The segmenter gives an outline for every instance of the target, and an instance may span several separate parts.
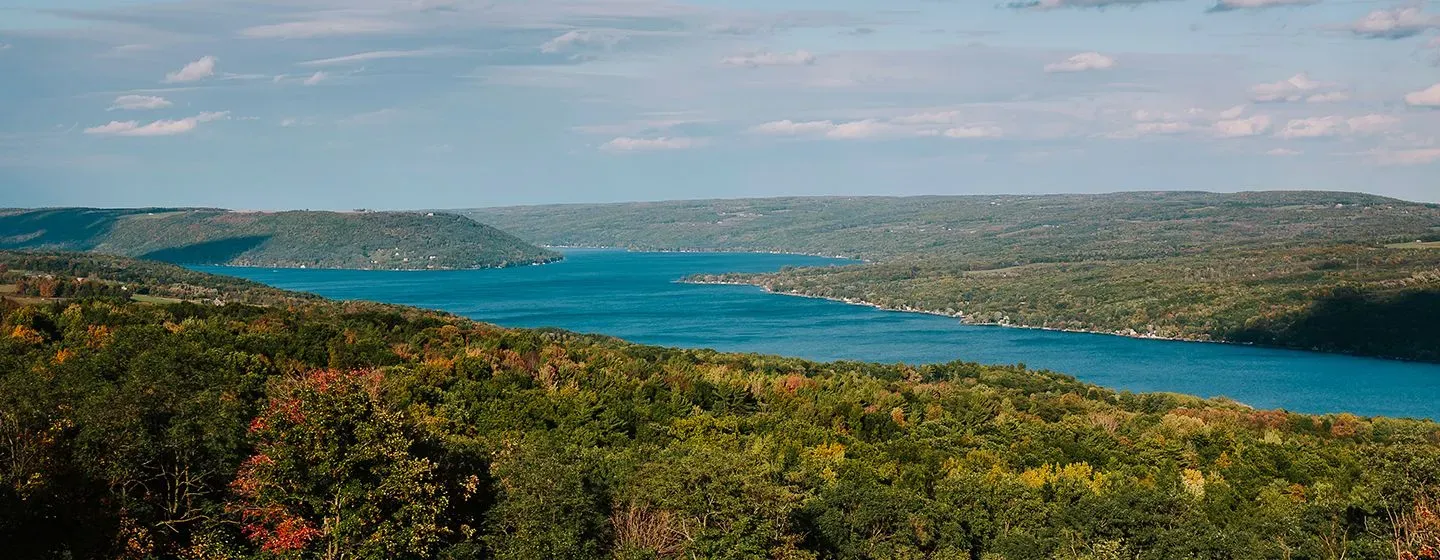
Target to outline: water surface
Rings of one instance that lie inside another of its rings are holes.
[[[1318,413],[1347,411],[1361,414],[1440,418],[1440,365],[1424,364],[1243,346],[1134,339],[1103,335],[964,325],[952,318],[881,310],[829,301],[765,293],[756,287],[677,284],[675,280],[694,273],[769,272],[785,266],[821,266],[845,261],[808,256],[741,253],[653,253],[604,250],[566,250],[567,260],[549,265],[487,270],[409,272],[202,267],[207,271],[247,278],[285,289],[313,292],[334,299],[361,299],[444,310],[499,325],[517,327],[557,327],[580,332],[609,334],[640,343],[786,355],[825,361],[843,359],[883,362],[929,363],[962,360],[989,363],[1015,363],[1062,372],[1101,386],[1136,391],[1168,391],[1205,396],[1226,396],[1254,406]]]

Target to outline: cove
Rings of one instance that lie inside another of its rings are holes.
[[[1232,345],[1124,338],[1105,335],[965,325],[955,319],[768,293],[756,287],[681,284],[675,281],[689,274],[774,271],[786,266],[821,266],[849,261],[796,255],[743,253],[664,253],[568,249],[564,261],[545,265],[502,269],[412,272],[194,267],[198,270],[246,278],[284,289],[310,292],[334,299],[375,301],[442,310],[508,327],[555,327],[578,332],[605,334],[644,344],[785,355],[823,361],[842,360],[922,364],[957,360],[1007,364],[1020,363],[1067,374],[1096,385],[1139,392],[1166,391],[1210,397],[1225,396],[1258,408],[1279,408],[1308,413],[1350,413],[1440,419],[1440,365]]]

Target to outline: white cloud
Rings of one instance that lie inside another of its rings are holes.
[[[720,64],[727,66],[753,67],[772,66],[795,66],[810,65],[816,62],[816,56],[806,50],[798,50],[792,53],[777,53],[765,51],[740,55],[729,56],[721,59]]]
[[[768,122],[752,127],[750,131],[757,134],[791,136],[816,136],[839,140],[856,140],[860,139],[938,136],[944,135],[956,138],[973,138],[1001,135],[1000,129],[983,125],[953,127],[943,130],[912,126],[919,123],[920,114],[907,117],[899,117],[888,121],[874,118],[836,123],[831,120],[799,122],[788,120]],[[928,115],[938,121],[940,112]],[[923,124],[944,124],[931,121]]]
[[[324,81],[328,78],[328,74],[323,71],[318,71],[302,81],[303,85],[308,86],[314,86]]]
[[[111,54],[120,55],[150,51],[158,48],[156,45],[140,43],[133,43],[115,46],[110,51]]]
[[[1064,61],[1044,65],[1044,71],[1053,73],[1060,72],[1075,72],[1110,69],[1116,66],[1116,59],[1097,52],[1087,52],[1074,55]]]
[[[827,138],[838,139],[864,139],[890,135],[903,135],[906,131],[892,124],[874,119],[864,119],[866,120],[847,122],[838,124],[825,134]]]
[[[797,122],[789,119],[764,123],[751,128],[754,133],[770,135],[795,135],[824,133],[834,129],[835,125],[831,120],[821,121]]]
[[[174,72],[168,73],[164,79],[164,83],[180,83],[197,81],[214,75],[217,61],[216,57],[212,56],[205,56],[195,61],[187,64],[179,70]]]
[[[1285,148],[1276,148],[1265,152],[1266,155],[1275,156],[1294,156],[1303,155],[1302,151]]]
[[[84,134],[142,137],[164,136],[182,134],[190,132],[197,128],[199,124],[229,118],[229,112],[205,112],[193,117],[176,120],[158,120],[142,125],[137,121],[112,121],[104,125],[84,129]]]
[[[617,137],[603,144],[600,149],[607,151],[623,152],[644,151],[675,150],[692,148],[701,145],[702,141],[693,138],[681,137],[638,138],[626,137]]]
[[[1315,4],[1320,0],[1218,0],[1216,4],[1210,9],[1213,11],[1224,11],[1248,9],[1260,9],[1285,6],[1301,6]]]
[[[891,123],[902,125],[940,125],[954,123],[960,118],[960,111],[942,111],[934,112],[920,113],[902,116],[891,119]]]
[[[115,99],[107,110],[148,110],[164,108],[172,106],[172,102],[162,97],[156,96],[132,95],[122,95]]]
[[[1369,153],[1371,162],[1380,165],[1420,165],[1440,162],[1440,148],[1418,148],[1416,149],[1388,150],[1374,150]]]
[[[1310,103],[1320,103],[1343,102],[1351,99],[1351,95],[1347,92],[1339,91],[1334,92],[1320,93],[1309,96],[1305,100]]]
[[[1187,122],[1169,121],[1161,121],[1159,122],[1147,122],[1137,123],[1134,127],[1134,132],[1143,135],[1163,135],[1178,134],[1188,132],[1194,129],[1193,125]]]
[[[1139,122],[1180,121],[1192,121],[1206,119],[1207,113],[1204,109],[1196,108],[1190,108],[1178,113],[1147,110],[1143,109],[1134,111],[1131,115],[1132,119]],[[1236,108],[1233,108],[1226,111],[1226,113],[1234,112]],[[1243,110],[1243,106],[1238,109]],[[1238,113],[1234,116],[1238,117]]]
[[[572,30],[550,40],[541,45],[540,52],[549,54],[565,52],[585,47],[611,48],[624,41],[626,37],[622,33],[611,31]]]
[[[1348,118],[1337,116],[1316,117],[1290,120],[1276,135],[1286,139],[1298,139],[1377,134],[1391,129],[1400,122],[1397,118],[1385,115],[1372,114]]]
[[[1007,3],[1008,7],[1018,9],[1048,10],[1064,8],[1104,8],[1109,6],[1138,5],[1165,0],[1017,0]]]
[[[752,128],[752,132],[771,135],[819,135],[833,139],[863,139],[895,131],[899,128],[872,118],[864,120],[838,123],[827,121],[796,122],[787,120],[765,123]]]
[[[1336,116],[1318,117],[1290,120],[1284,129],[1280,130],[1277,135],[1285,139],[1314,138],[1338,135],[1343,132],[1344,124],[1344,118]]]
[[[1440,82],[1424,90],[1408,93],[1404,98],[1406,103],[1411,106],[1422,107],[1440,107]]]
[[[1292,102],[1305,101],[1318,103],[1344,101],[1349,99],[1349,94],[1339,89],[1336,84],[1316,81],[1312,79],[1304,72],[1287,79],[1276,82],[1259,84],[1251,87],[1251,99],[1257,102]]]
[[[1131,139],[1145,136],[1166,135],[1176,135],[1208,129],[1218,120],[1236,120],[1247,108],[1242,105],[1217,112],[1196,107],[1192,107],[1177,112],[1143,109],[1133,111],[1129,116],[1135,123],[1127,128],[1106,134],[1103,136],[1119,139]]]
[[[989,125],[977,125],[975,126],[965,126],[946,129],[943,133],[944,137],[953,138],[965,139],[972,138],[994,138],[1003,136],[1004,132],[1001,128]]]
[[[0,51],[4,51],[8,50],[12,48],[12,45],[8,43],[0,43]]]
[[[280,119],[279,124],[282,127],[312,126],[312,125],[316,124],[316,119],[312,117],[299,118],[291,117]]]
[[[1432,29],[1440,28],[1440,18],[1423,12],[1421,7],[1409,6],[1383,10],[1376,10],[1351,25],[1351,30],[1357,35],[1368,38],[1385,39],[1397,39],[1418,35]]]
[[[1386,115],[1374,114],[1370,114],[1347,119],[1346,123],[1350,132],[1354,134],[1378,134],[1392,129],[1401,122],[1398,118]]]
[[[431,48],[431,49],[397,50],[371,51],[330,58],[311,60],[298,63],[299,66],[330,66],[360,63],[375,60],[428,57],[460,52],[456,49],[444,48]]]
[[[1256,115],[1248,118],[1217,121],[1212,128],[1218,136],[1230,138],[1256,136],[1268,132],[1272,124],[1271,117],[1264,115]]]
[[[390,20],[353,18],[337,18],[290,22],[250,27],[243,29],[238,33],[243,37],[258,39],[298,39],[339,36],[390,33],[408,30],[408,25],[398,21]]]

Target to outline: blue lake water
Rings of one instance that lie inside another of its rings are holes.
[[[735,253],[651,253],[604,250],[570,250],[563,262],[540,266],[485,270],[412,272],[198,267],[205,271],[247,278],[281,288],[311,292],[335,299],[359,299],[437,309],[508,327],[557,327],[579,332],[607,334],[646,344],[778,354],[826,361],[843,359],[882,362],[930,363],[957,360],[1026,365],[1065,373],[1094,384],[1131,391],[1167,391],[1206,396],[1226,396],[1254,406],[1317,413],[1349,411],[1361,414],[1440,418],[1440,365],[1414,363],[1229,345],[1133,339],[1113,336],[965,325],[953,318],[879,310],[829,301],[771,294],[754,287],[680,284],[674,281],[692,273],[771,272],[787,265],[812,266],[844,262],[808,256]]]

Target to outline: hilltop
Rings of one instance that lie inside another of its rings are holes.
[[[454,269],[510,266],[555,261],[560,255],[526,243],[498,229],[456,215],[443,213],[286,211],[282,212],[249,212],[195,208],[98,209],[90,208],[0,210],[0,249],[25,249],[86,251],[184,264],[233,265],[237,266],[378,269]]]
[[[1429,421],[1254,410],[1229,401],[1111,391],[1055,373],[960,362],[923,366],[812,362],[780,357],[652,347],[552,330],[504,329],[437,312],[362,302],[332,302],[295,294],[284,306],[72,296],[0,305],[0,521],[0,538],[13,558],[255,558],[340,556],[358,558],[981,558],[999,560],[1126,558],[1424,558],[1439,546],[1440,427]],[[253,288],[248,283],[124,259],[53,254],[26,265],[65,285],[96,282],[159,290],[178,282],[229,297]]]
[[[1255,192],[1249,193],[1149,192],[1094,195],[782,198],[500,208],[461,211],[539,243],[666,250],[778,251],[856,257],[870,262],[859,266],[788,269],[774,274],[701,276],[691,281],[754,284],[776,292],[953,315],[968,322],[1184,339],[1226,341],[1423,360],[1440,360],[1433,342],[1440,332],[1440,234],[1440,205],[1415,203],[1365,194],[1326,192]]]

